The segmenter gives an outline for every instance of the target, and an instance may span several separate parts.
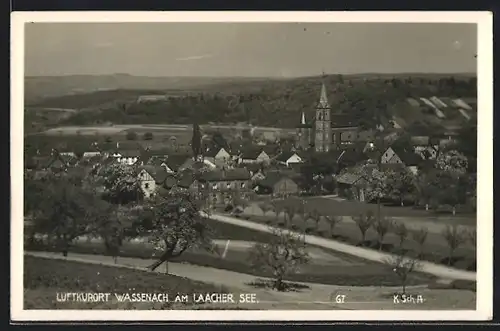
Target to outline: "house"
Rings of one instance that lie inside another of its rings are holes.
[[[423,159],[413,151],[409,151],[401,147],[391,146],[384,152],[381,158],[381,164],[383,167],[400,166],[405,167],[413,173],[416,174],[418,170],[418,167]]]
[[[101,154],[101,152],[97,151],[87,151],[83,153],[82,157],[85,158],[90,158],[98,156],[102,155]]]
[[[280,172],[268,172],[265,177],[265,178],[261,180],[255,185],[254,190],[257,194],[269,194],[273,196],[286,196],[298,194],[300,190],[299,185],[289,176]]]
[[[205,191],[211,198],[213,203],[217,204],[220,203],[225,203],[231,198],[232,194],[236,192],[244,197],[249,193],[251,176],[249,170],[242,168],[236,168],[232,169],[216,169],[202,173],[198,176],[197,181],[198,188]]]
[[[268,154],[261,148],[251,148],[242,152],[239,158],[238,162],[243,164],[262,163],[268,163],[270,162],[270,158]]]
[[[202,161],[196,160],[195,161],[193,157],[187,157],[183,163],[178,167],[178,172],[182,172],[186,170],[191,170],[198,171],[204,169],[215,169],[216,165],[210,161],[206,159],[200,160]]]
[[[276,160],[278,164],[282,164],[287,166],[288,167],[295,163],[303,163],[303,160],[296,152],[292,151],[286,151],[288,152],[283,152],[276,157],[275,160]]]
[[[145,198],[149,198],[154,196],[157,192],[157,188],[164,186],[165,181],[167,178],[167,173],[163,167],[161,167],[146,165],[148,166],[141,166],[139,169],[138,178],[140,186]]]
[[[112,157],[115,157],[118,162],[122,164],[129,165],[134,165],[139,159],[141,155],[140,151],[138,150],[123,150],[121,151],[117,151],[112,154]]]
[[[438,141],[436,144],[432,144],[432,139],[427,136],[415,136],[410,138],[410,142],[413,148],[415,154],[419,155],[423,160],[432,159],[436,159],[438,152],[439,148]]]
[[[251,179],[253,182],[261,180],[265,177],[264,172],[264,168],[263,164],[259,163],[252,163],[250,164],[240,164],[241,169],[242,168],[246,168],[250,173],[251,177]]]
[[[337,164],[341,167],[347,167],[356,165],[356,164],[367,159],[367,156],[365,155],[361,149],[350,148],[342,150],[336,161]]]
[[[179,172],[181,168],[188,160],[192,160],[193,159],[185,155],[170,155],[159,164],[164,167],[168,173],[175,173]]]
[[[334,177],[337,185],[336,191],[339,196],[344,197],[348,199],[353,199],[361,201],[365,201],[365,193],[364,189],[367,183],[367,179],[361,174],[352,169],[347,169],[339,175]]]
[[[223,148],[217,149],[219,148],[208,148],[203,154],[203,158],[216,166],[221,167],[228,164],[232,159],[231,155]]]

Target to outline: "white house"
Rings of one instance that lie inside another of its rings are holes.
[[[98,156],[99,156],[102,154],[98,151],[86,151],[88,152],[84,152],[83,155],[84,158],[90,158]]]
[[[302,163],[303,161],[301,157],[296,153],[292,151],[288,152],[284,152],[277,156],[276,159],[278,163],[286,165],[287,167],[292,165],[293,164]]]
[[[269,162],[270,161],[270,157],[269,156],[264,150],[260,149],[251,149],[253,150],[244,151],[239,158],[239,163],[244,164],[265,163]]]
[[[207,161],[212,164],[218,166],[222,166],[226,164],[232,160],[232,159],[231,155],[223,148],[218,149],[220,150],[214,149],[208,149],[208,150],[204,152],[204,160]]]
[[[122,164],[129,165],[134,165],[138,160],[140,156],[140,152],[138,151],[119,151],[121,152],[116,152],[112,154],[113,158],[114,156],[118,162]]]

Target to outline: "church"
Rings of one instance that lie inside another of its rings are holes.
[[[333,113],[328,100],[325,84],[322,83],[319,101],[316,105],[315,110],[315,118],[308,122],[304,112],[302,112],[301,122],[296,128],[296,149],[308,150],[312,148],[317,152],[327,152],[334,149],[341,149],[343,146],[351,144],[363,138],[360,136],[366,136],[367,133],[360,135],[359,126],[355,118],[346,114]],[[366,139],[370,137],[362,137]]]

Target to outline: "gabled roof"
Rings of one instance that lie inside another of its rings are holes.
[[[143,170],[147,171],[154,179],[156,183],[162,183],[166,178],[168,174],[163,167],[159,166],[146,165],[144,166],[139,167],[139,173]]]
[[[285,174],[278,171],[272,171],[267,173],[264,179],[260,180],[257,184],[259,186],[265,187],[267,188],[271,188],[282,179],[285,178],[292,180],[290,177]]]
[[[251,147],[242,151],[241,158],[244,159],[249,159],[254,160],[263,152],[263,148],[259,147]]]
[[[331,128],[336,128],[357,127],[359,124],[359,122],[355,117],[348,114],[332,114],[330,115],[331,121]]]
[[[418,155],[412,151],[409,151],[401,147],[397,146],[393,146],[391,147],[396,154],[406,166],[415,166],[419,164],[422,160],[422,158]]]
[[[165,164],[173,171],[177,171],[181,168],[180,167],[184,165],[188,159],[193,159],[189,157],[191,156],[185,155],[170,155],[165,159]]]
[[[215,170],[202,173],[199,178],[203,181],[221,181],[244,180],[250,180],[251,176],[248,170],[244,168],[233,168],[235,169],[221,170]]]
[[[291,151],[284,151],[281,153],[276,157],[276,161],[282,162],[286,162],[287,161],[294,155],[296,155],[302,158],[298,152],[290,150]]]
[[[177,186],[181,187],[182,188],[189,188],[193,183],[195,179],[193,173],[188,171],[181,174],[180,177],[177,182]]]
[[[361,174],[353,172],[345,172],[341,174],[335,177],[335,178],[338,183],[352,185],[359,181],[359,180],[363,179],[363,176]]]
[[[141,151],[137,149],[138,150],[121,150],[121,149],[117,152],[124,157],[140,157],[141,155]]]
[[[204,156],[209,157],[214,157],[221,151],[222,147],[221,148],[215,147],[210,147],[202,153]],[[224,150],[226,150],[225,148]]]

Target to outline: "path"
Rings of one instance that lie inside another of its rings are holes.
[[[392,256],[389,254],[380,252],[369,249],[354,246],[332,240],[310,235],[305,235],[305,239],[306,243],[344,253],[372,261],[381,262]],[[476,273],[474,272],[460,270],[443,266],[425,261],[420,261],[421,266],[420,271],[426,273],[431,274],[444,279],[455,279],[476,281]],[[271,228],[267,225],[244,220],[232,217],[215,214],[211,214],[209,217],[214,220],[263,232],[271,232]]]
[[[439,234],[439,236],[454,217],[437,217],[431,220],[427,220],[418,217],[396,216],[389,217],[395,221],[404,223],[408,229],[413,230],[419,230],[425,227],[430,233]],[[261,209],[257,205],[253,205],[248,207],[244,209],[244,214],[249,215],[253,215],[261,217],[263,214]],[[356,223],[351,216],[342,216],[342,222],[349,223]],[[474,226],[468,225],[464,225],[459,223],[459,227],[466,230],[469,230],[477,228]],[[321,197],[327,200],[340,201],[341,198],[333,197]],[[275,213],[270,211],[265,213],[268,215],[275,215]],[[455,216],[455,220],[461,217],[459,216]]]
[[[230,289],[234,293],[255,293],[259,304],[246,304],[244,308],[257,309],[292,309],[311,310],[330,309],[341,310],[392,309],[475,309],[475,293],[469,291],[449,290],[430,290],[422,286],[417,286],[407,289],[423,296],[425,303],[418,306],[412,305],[394,305],[392,293],[400,288],[390,287],[353,287],[306,283],[301,284],[309,285],[310,289],[303,289],[298,292],[280,292],[256,288],[246,284],[256,281],[259,277],[231,271],[180,263],[170,263],[168,273],[202,282],[222,285]],[[118,264],[114,264],[110,257],[98,255],[75,254],[71,253],[69,257],[64,257],[60,254],[48,252],[25,252],[26,255],[90,263],[116,267],[124,267],[142,270],[153,262],[152,260],[133,258],[119,258]],[[337,295],[346,295],[344,304],[332,302]]]

